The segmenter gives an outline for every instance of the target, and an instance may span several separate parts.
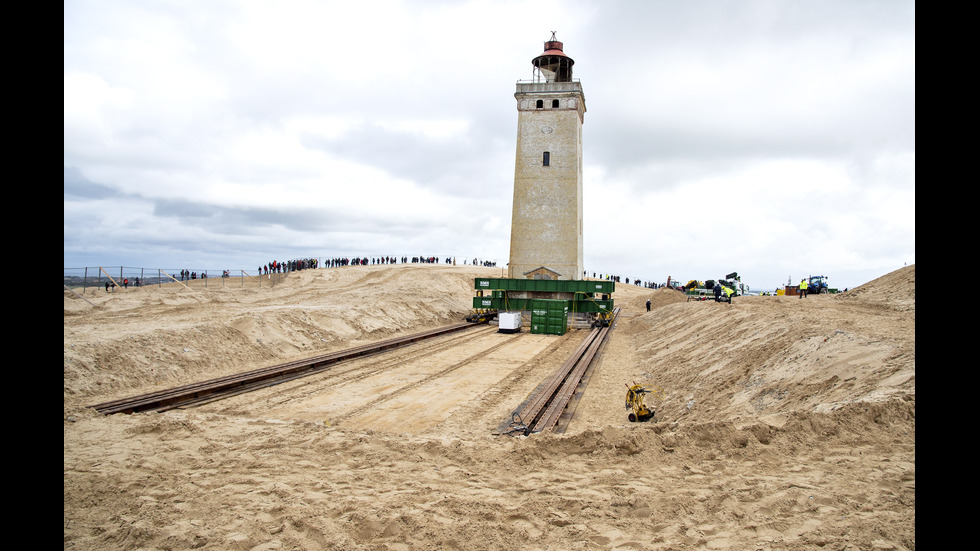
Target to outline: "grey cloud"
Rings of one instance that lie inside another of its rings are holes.
[[[89,200],[117,198],[125,195],[111,187],[94,182],[87,179],[77,167],[64,167],[64,192],[65,200]]]
[[[410,209],[406,211],[406,216],[395,218],[374,216],[369,203],[360,208],[327,207],[323,209],[311,209],[298,207],[282,209],[247,207],[233,207],[179,200],[159,200],[154,202],[153,214],[158,217],[177,219],[181,225],[204,228],[215,234],[236,235],[256,235],[269,228],[280,228],[289,233],[322,235],[355,231],[362,234],[388,235],[395,233],[408,233],[428,230],[440,227],[440,221],[429,216],[415,215]]]
[[[495,185],[488,189],[486,175],[499,170],[501,163],[513,163],[512,144],[495,141],[492,134],[476,130],[470,132],[463,138],[429,139],[414,133],[389,130],[376,125],[364,125],[336,139],[308,136],[303,141],[307,147],[326,151],[335,156],[381,169],[396,177],[409,179],[420,187],[451,196],[475,197],[492,193],[506,193],[512,182],[502,180],[498,189]]]

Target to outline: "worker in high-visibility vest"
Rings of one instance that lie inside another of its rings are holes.
[[[807,291],[808,285],[806,280],[805,279],[801,279],[801,281],[799,285],[799,292],[800,298],[805,298]]]

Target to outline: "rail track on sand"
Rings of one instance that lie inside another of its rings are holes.
[[[593,328],[573,354],[540,385],[527,400],[523,403],[511,414],[511,418],[499,427],[495,434],[526,435],[545,431],[562,432],[572,413],[565,410],[575,396],[583,379],[592,368],[600,350],[620,311],[618,307],[613,310],[613,321],[607,326]]]
[[[119,413],[133,413],[147,411],[162,411],[201,404],[278,384],[317,373],[343,361],[388,351],[429,339],[482,326],[486,324],[462,323],[402,337],[395,338],[313,357],[271,366],[241,373],[106,402],[89,406],[99,412],[107,415]]]

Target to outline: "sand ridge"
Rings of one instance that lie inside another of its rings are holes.
[[[296,271],[275,287],[186,289],[175,285],[110,293],[90,288],[83,301],[66,292],[64,303],[64,547],[75,549],[915,549],[915,268],[908,266],[837,296],[739,297],[731,304],[688,302],[677,292],[618,284],[614,298],[623,311],[565,435],[495,437],[489,433],[574,346],[574,339],[524,334],[495,348],[515,353],[514,342],[526,343],[531,361],[518,370],[504,360],[448,386],[467,398],[449,417],[437,413],[446,391],[435,387],[414,399],[434,405],[432,419],[417,419],[418,425],[380,423],[383,409],[338,420],[311,407],[339,407],[322,382],[308,380],[188,410],[102,417],[85,405],[241,371],[458,322],[471,310],[474,276],[494,276],[499,270],[468,266],[398,265]],[[623,403],[627,382],[659,388],[656,422],[628,423]],[[459,374],[477,358],[446,373]]]

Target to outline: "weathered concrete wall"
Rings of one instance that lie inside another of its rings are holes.
[[[560,274],[559,279],[581,279],[583,267],[582,125],[585,111],[585,101],[578,82],[571,83],[519,84],[516,95],[519,113],[510,254],[508,277],[519,278],[542,267]],[[543,158],[546,151],[549,155],[549,165],[544,167]],[[553,100],[558,100],[558,108],[553,107]],[[538,100],[542,101],[542,108],[536,106]]]

